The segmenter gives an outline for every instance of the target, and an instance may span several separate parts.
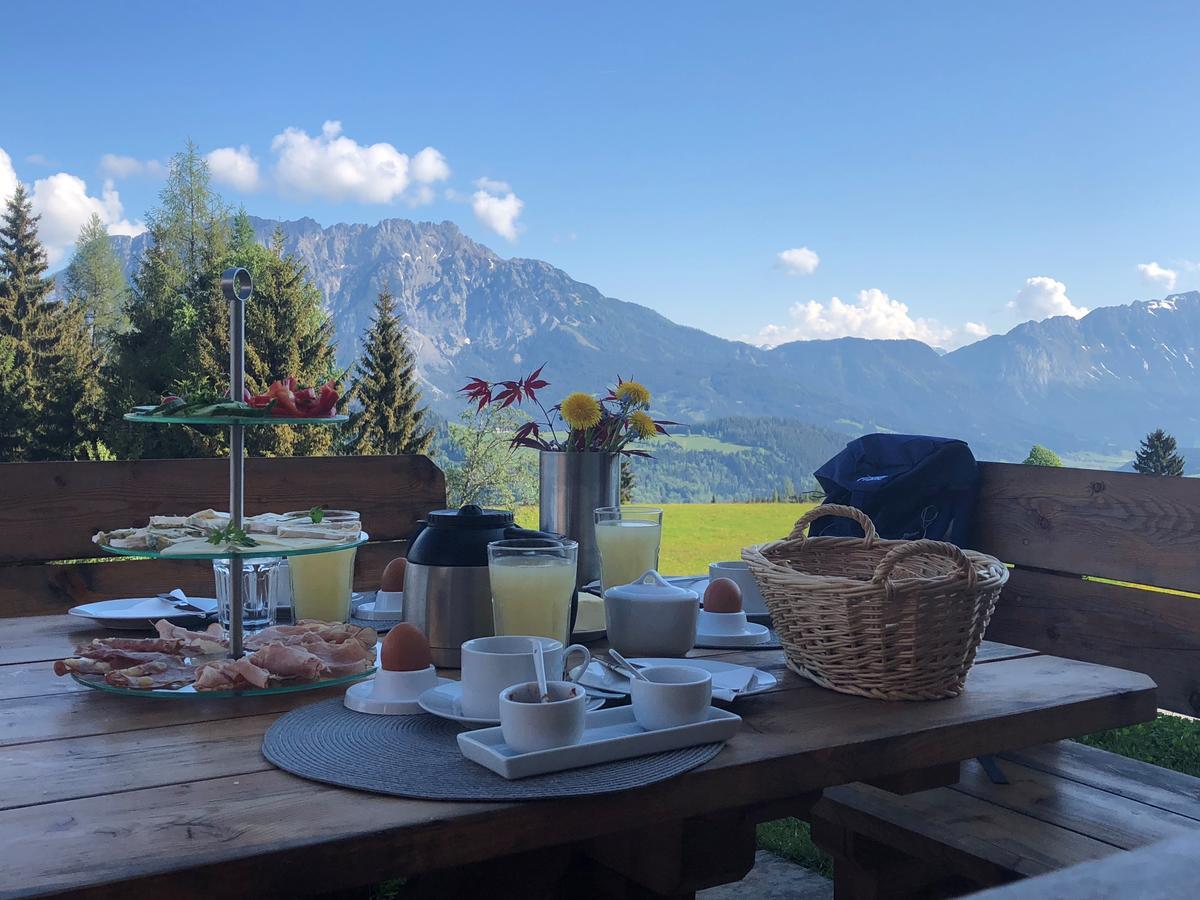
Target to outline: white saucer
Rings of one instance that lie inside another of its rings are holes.
[[[80,618],[90,620],[107,628],[119,630],[151,630],[155,621],[163,619],[173,622],[204,617],[206,613],[179,609],[174,604],[155,597],[113,599],[85,604],[71,608],[67,614]],[[189,598],[206,608],[210,607],[216,613],[217,603],[216,598]]]
[[[699,648],[751,648],[769,642],[770,638],[770,631],[766,626],[748,622],[740,634],[729,634],[697,633],[695,646]]]
[[[347,691],[344,698],[344,705],[348,708],[361,713],[384,715],[404,715],[419,714],[423,711],[417,699],[382,701],[373,698],[372,693],[374,685],[373,678],[353,684]],[[450,679],[438,677],[439,686],[456,683]]]
[[[475,718],[464,716],[461,707],[462,688],[460,682],[452,681],[429,689],[422,693],[417,701],[421,709],[432,715],[470,725],[499,725],[499,718]],[[589,695],[586,707],[589,711],[598,709],[607,701],[602,697],[596,697]]]
[[[593,661],[579,681],[587,687],[624,694],[630,694],[629,679],[610,670]],[[703,658],[630,658],[630,662],[644,666],[671,665],[696,667],[715,673],[745,668],[734,664]],[[736,696],[741,697],[757,694],[775,687],[779,680],[773,675],[762,670],[756,669],[748,687]]]

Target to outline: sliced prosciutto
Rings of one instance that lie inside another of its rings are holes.
[[[253,663],[249,656],[238,660],[223,659],[206,662],[196,671],[195,686],[196,691],[229,690],[268,687],[271,673]]]
[[[138,689],[171,689],[185,686],[193,681],[195,674],[194,668],[179,657],[165,655],[158,659],[136,666],[107,673],[105,679],[107,683],[116,687]]]

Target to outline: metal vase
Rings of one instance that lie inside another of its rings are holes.
[[[619,505],[620,491],[620,470],[618,454],[595,452],[559,452],[541,451],[539,463],[540,489],[540,530],[562,534],[578,543],[577,587],[600,578],[600,558],[595,538],[594,509]]]

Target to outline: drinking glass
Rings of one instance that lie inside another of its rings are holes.
[[[651,568],[657,570],[661,537],[662,509],[644,506],[600,507],[594,511],[596,543],[600,555],[602,592],[614,586],[632,583]]]
[[[493,602],[495,634],[500,635],[525,635],[552,638],[562,642],[564,646],[569,643],[570,613],[576,587],[578,545],[575,541],[527,538],[496,541],[488,544],[489,575]]]
[[[275,624],[280,584],[279,572],[280,558],[251,558],[242,560],[242,620],[245,631],[257,631]],[[218,604],[218,618],[222,627],[228,630],[231,624],[232,612],[231,600],[232,588],[231,561],[227,559],[213,559],[213,566]]]
[[[346,622],[350,618],[353,575],[357,547],[344,550],[288,557],[291,583],[293,618],[296,623],[303,619],[313,619],[329,622]]]

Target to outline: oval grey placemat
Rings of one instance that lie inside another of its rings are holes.
[[[460,754],[455,736],[464,729],[456,723],[428,715],[396,716],[367,715],[348,710],[340,697],[296,709],[277,719],[263,738],[262,753],[270,763],[301,777],[338,786],[416,799],[467,801],[502,801],[544,799],[602,794],[636,788],[673,777],[710,761],[720,752],[722,744],[710,744],[510,781],[469,760]]]

